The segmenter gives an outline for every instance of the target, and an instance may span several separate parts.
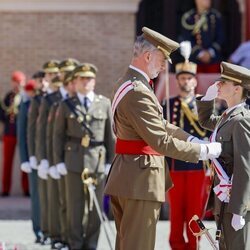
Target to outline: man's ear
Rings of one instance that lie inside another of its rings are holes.
[[[147,63],[150,62],[151,58],[151,53],[148,51],[146,51],[143,56],[144,56],[144,59]]]

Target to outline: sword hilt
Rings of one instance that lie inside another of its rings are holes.
[[[194,215],[189,222],[189,228],[193,235],[196,236],[201,236],[203,234],[207,231],[208,231],[201,220],[200,219],[197,215]],[[193,221],[196,222],[199,227],[200,231],[198,232],[196,232],[192,229],[191,224]]]

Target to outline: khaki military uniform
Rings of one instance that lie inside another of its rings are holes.
[[[93,211],[88,211],[88,223],[81,224],[83,219],[85,223],[84,211],[88,205],[88,194],[83,192],[83,184],[81,178],[81,174],[84,168],[88,168],[90,172],[98,181],[96,188],[96,194],[101,207],[104,177],[104,167],[105,163],[111,163],[113,156],[114,138],[111,127],[111,112],[110,101],[103,96],[95,95],[94,100],[91,104],[88,110],[85,109],[77,96],[71,98],[61,103],[57,112],[55,123],[54,136],[54,155],[56,164],[64,162],[66,165],[68,173],[65,177],[66,181],[67,216],[69,225],[69,241],[71,249],[82,249],[83,246],[87,248],[96,248],[100,227],[100,222],[95,207]],[[94,136],[89,145],[81,146],[82,138],[90,134],[77,120],[76,116],[69,107],[67,101],[81,114],[82,120],[91,130]]]
[[[35,144],[37,155],[38,162],[44,159],[48,160],[47,159],[47,153],[48,155],[47,147],[46,138],[47,127],[48,117],[50,108],[54,101],[54,98],[56,98],[56,94],[55,93],[51,93],[42,98],[41,103],[39,110],[39,115],[37,119],[36,126],[36,140]],[[45,234],[50,234],[49,221],[50,216],[49,215],[50,210],[48,209],[50,206],[48,198],[48,181],[39,178],[39,190],[41,209],[41,227]]]
[[[36,129],[36,122],[39,112],[40,100],[41,102],[42,94],[40,93],[35,96],[35,97],[31,99],[31,101],[28,114],[27,141],[29,157],[37,155],[37,151],[35,147]],[[30,189],[31,193],[32,218],[34,224],[33,226],[35,231],[41,230],[47,232],[48,230],[45,224],[41,223],[40,218],[40,209],[39,188],[39,179],[37,175],[37,169],[32,169],[31,177],[29,180]]]
[[[49,176],[47,185],[48,191],[48,201],[49,199],[48,208],[49,228],[50,236],[54,241],[59,240],[60,240],[60,232],[61,234],[60,225],[59,213],[60,209],[59,192],[58,188],[59,184],[59,180],[54,179]],[[53,131],[55,118],[55,114],[59,103],[62,99],[62,96],[59,89],[59,91],[57,91],[51,95],[51,102],[53,102],[50,107],[49,112],[47,119],[46,136],[46,147],[47,145],[46,154],[46,159],[48,160],[49,164],[50,167],[55,166],[53,156]]]
[[[165,193],[172,185],[168,170],[164,157],[167,156],[185,161],[198,162],[200,151],[200,145],[185,142],[190,135],[181,129],[171,124],[163,119],[162,109],[147,80],[142,74],[133,69],[129,68],[126,74],[117,84],[117,90],[123,82],[131,81],[134,85],[134,89],[128,92],[122,99],[117,107],[114,119],[117,137],[124,140],[143,140],[156,151],[162,155],[142,155],[120,154],[116,154],[105,188],[105,193],[111,195],[112,207],[116,221],[117,233],[117,240],[116,249],[154,249],[156,223],[158,219],[160,210],[161,202],[165,202]],[[142,237],[138,237],[138,232],[141,232]],[[139,212],[135,216],[135,211]]]
[[[203,101],[197,100],[197,104],[200,124],[205,128],[212,131],[214,130],[217,123],[220,122],[216,137],[216,141],[222,143],[222,152],[218,159],[226,173],[230,178],[233,174],[233,179],[230,200],[225,206],[222,222],[222,235],[223,237],[220,243],[220,248],[233,250],[250,249],[250,243],[245,235],[249,235],[250,225],[250,167],[249,163],[250,159],[250,111],[248,105],[244,106],[238,107],[230,112],[223,118],[213,115],[213,111],[214,105],[213,101]],[[242,216],[245,218],[246,224],[241,230],[235,231],[231,225],[232,215],[234,213]],[[218,222],[222,202],[215,196],[215,204],[214,213]],[[215,187],[220,181],[216,174],[214,182]]]

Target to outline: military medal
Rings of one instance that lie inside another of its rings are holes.
[[[81,145],[86,148],[89,146],[90,142],[90,136],[87,134],[83,136],[81,141]]]

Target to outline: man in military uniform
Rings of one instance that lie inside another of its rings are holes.
[[[43,240],[42,244],[50,244],[51,240],[49,237],[50,232],[49,229],[49,222],[48,209],[49,205],[48,194],[48,183],[47,181],[48,177],[49,165],[47,157],[46,144],[46,136],[47,120],[49,112],[49,108],[50,108],[54,101],[58,96],[53,94],[59,87],[52,85],[52,81],[59,73],[59,67],[58,69],[59,62],[55,60],[51,60],[43,65],[43,69],[45,73],[45,77],[44,77],[46,89],[47,89],[47,94],[41,98],[41,103],[39,109],[38,116],[36,122],[36,132],[35,136],[36,140],[35,143],[36,157],[38,162],[40,162],[38,167],[39,185],[40,206],[41,210],[41,228],[45,236],[44,240]]]
[[[180,41],[185,41],[187,40],[191,42],[192,46],[192,52],[190,60],[198,64],[197,73],[220,73],[220,62],[222,59],[222,48],[224,40],[224,33],[222,23],[222,19],[220,13],[214,9],[211,8],[211,0],[203,1],[205,0],[195,0],[196,8],[189,11],[183,14],[181,21],[182,28]]]
[[[83,170],[88,170],[91,176],[95,179],[96,193],[100,206],[102,203],[102,196],[104,180],[104,173],[105,163],[111,163],[113,155],[114,138],[111,127],[111,109],[110,102],[105,96],[94,94],[95,81],[97,69],[93,64],[81,64],[74,71],[73,77],[76,83],[76,96],[68,99],[60,104],[55,121],[54,138],[54,142],[55,162],[59,168],[68,170],[65,176],[66,183],[67,218],[69,223],[68,227],[70,249],[96,249],[100,230],[100,222],[95,207],[89,208],[89,195],[85,187],[83,190],[83,183],[81,177]]]
[[[134,56],[127,72],[118,82],[115,90],[116,92],[112,104],[112,110],[114,119],[113,126],[117,136],[116,145],[116,156],[112,164],[111,168],[105,189],[105,193],[111,195],[111,203],[117,230],[116,249],[126,250],[124,249],[149,250],[154,249],[155,240],[156,224],[159,217],[161,204],[165,201],[165,192],[173,185],[169,175],[168,169],[165,170],[165,156],[192,162],[198,162],[199,159],[217,158],[221,150],[220,144],[196,144],[185,141],[195,139],[195,138],[186,132],[164,120],[161,107],[152,89],[150,79],[157,77],[159,73],[165,69],[165,60],[169,58],[171,52],[178,48],[179,44],[150,29],[143,27],[143,35],[137,37],[134,47]]]
[[[54,149],[53,146],[53,134],[55,118],[55,114],[59,104],[61,101],[67,99],[69,95],[71,96],[75,93],[74,85],[71,80],[69,73],[77,66],[78,62],[73,59],[66,59],[59,64],[60,77],[56,77],[52,80],[53,86],[58,86],[59,90],[53,93],[53,102],[49,110],[49,113],[47,123],[46,137],[47,151],[46,153],[49,164],[48,191],[48,196],[49,204],[48,213],[49,221],[50,235],[52,239],[52,248],[57,248],[62,247],[64,243],[65,245],[67,240],[66,235],[66,219],[65,184],[64,176],[61,176],[56,167],[53,156]],[[62,82],[62,75],[67,78]]]
[[[2,183],[2,196],[9,196],[11,188],[11,184],[13,163],[17,139],[16,140],[17,133],[16,120],[18,111],[18,107],[20,103],[21,99],[20,92],[21,89],[25,83],[25,74],[19,71],[12,72],[11,82],[12,90],[7,93],[4,98],[1,102],[0,109],[0,121],[4,124],[3,147]],[[22,187],[24,195],[29,195],[28,181],[28,177],[26,173],[22,172],[21,175],[21,179]]]
[[[188,227],[188,223],[194,214],[196,214],[201,218],[203,213],[204,205],[203,201],[206,182],[205,181],[205,162],[193,163],[167,158],[170,171],[170,175],[175,186],[169,191],[170,213],[171,228],[170,231],[170,246],[174,249],[197,249],[197,241],[191,232]],[[176,77],[179,90],[179,95],[174,97],[169,100],[169,108],[170,114],[169,121],[173,124],[180,127],[187,132],[198,138],[202,139],[206,137],[207,131],[201,128],[198,122],[198,114],[197,116],[195,89],[197,85],[196,74],[197,65],[188,61],[183,62],[176,65]],[[167,100],[164,100],[163,107],[163,113],[165,119],[166,117]],[[188,242],[185,242],[184,235],[183,236],[184,227],[187,234]]]

